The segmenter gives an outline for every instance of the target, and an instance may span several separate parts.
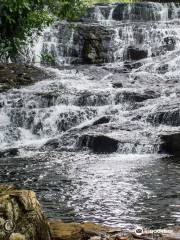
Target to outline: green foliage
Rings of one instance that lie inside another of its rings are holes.
[[[84,6],[82,0],[0,0],[0,61],[6,61],[8,58],[13,59],[18,53],[21,48],[26,42],[35,32],[38,33],[42,30],[42,28],[50,24],[57,17],[76,20],[83,10]]]

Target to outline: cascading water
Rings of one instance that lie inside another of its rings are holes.
[[[2,158],[0,179],[7,182],[23,185],[36,191],[49,216],[71,220],[92,220],[112,225],[126,226],[130,224],[139,224],[156,228],[176,224],[180,221],[179,204],[178,196],[180,189],[178,174],[180,170],[179,164],[173,159],[169,160],[158,154],[161,142],[160,135],[164,133],[172,133],[180,131],[180,79],[179,75],[180,51],[180,5],[172,3],[147,3],[98,5],[88,11],[87,15],[78,22],[73,23],[63,22],[57,22],[51,27],[45,30],[38,42],[31,52],[31,60],[52,76],[31,86],[18,89],[13,89],[0,94],[0,149],[19,148],[19,155],[15,158]]]

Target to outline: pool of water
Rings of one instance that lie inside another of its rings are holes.
[[[0,160],[0,181],[14,184],[22,188],[33,189],[36,193],[48,217],[62,219],[66,221],[86,221],[88,220],[110,225],[128,227],[138,225],[145,227],[157,229],[179,224],[180,220],[180,159],[168,158],[155,155],[123,155],[119,154],[101,155],[97,155],[84,152],[76,153],[78,152],[64,152],[58,153],[52,152],[50,153],[39,153],[30,157],[12,158],[5,158]]]

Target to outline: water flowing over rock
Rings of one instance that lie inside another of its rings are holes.
[[[174,182],[179,181],[177,175],[179,167],[173,158],[169,167],[167,158],[161,159],[168,154],[180,157],[178,147],[180,127],[180,67],[180,3],[171,3],[144,2],[129,4],[122,3],[110,4],[98,4],[91,8],[84,17],[75,22],[58,21],[51,26],[44,30],[39,40],[31,50],[29,59],[40,68],[40,79],[35,77],[21,86],[16,82],[20,64],[12,67],[14,80],[8,77],[8,87],[0,92],[0,153],[1,157],[0,166],[1,171],[0,180],[6,178],[8,182],[13,181],[19,184],[28,184],[37,191],[48,215],[53,211],[53,217],[61,216],[66,220],[95,220],[100,223],[105,219],[108,224],[143,224],[149,228],[148,222],[150,218],[153,227],[166,227],[165,220],[171,225],[179,222],[177,198],[171,196],[178,196],[179,188],[174,188]],[[0,68],[0,83],[4,83],[4,69]],[[18,149],[18,155],[12,157],[11,149]],[[167,202],[162,202],[162,196],[167,199],[169,206],[165,206]],[[171,169],[167,179],[165,168]],[[18,172],[14,171],[14,167],[18,168]]]
[[[117,151],[118,149],[118,141],[114,139],[110,138],[106,136],[100,135],[102,136],[83,135],[79,140],[79,146],[84,147],[85,147],[89,148],[93,150],[93,152],[98,153],[112,153]]]
[[[180,155],[180,133],[171,133],[173,134],[169,134],[161,136],[162,142],[163,142],[161,146],[160,151],[168,154],[173,155],[177,157],[179,157]]]

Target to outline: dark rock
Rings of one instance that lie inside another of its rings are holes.
[[[110,122],[110,117],[108,116],[104,116],[98,119],[99,120],[94,121],[92,125],[95,126],[96,125],[108,123]]]
[[[4,106],[4,102],[2,100],[0,103],[0,108],[2,108]]]
[[[152,50],[152,57],[160,56],[161,55],[165,55],[167,51],[171,51],[175,50],[176,44],[176,39],[175,41],[174,37],[168,37],[164,38],[164,44],[161,46],[157,48],[153,49]]]
[[[133,3],[129,5],[130,4],[124,3],[119,3],[115,8],[113,12],[113,19],[117,21],[127,20],[136,21],[157,21],[161,19],[160,10],[161,12],[161,6],[158,6],[157,4],[149,2],[144,2],[140,3]]]
[[[143,50],[138,48],[132,47],[134,46],[129,46],[127,49],[126,54],[124,56],[125,60],[136,60],[134,61],[140,60],[144,58],[147,58],[148,56],[148,52],[147,50]]]
[[[149,114],[147,118],[147,121],[150,122],[155,125],[159,125],[162,124],[172,126],[180,126],[180,110],[178,109],[174,109],[173,111],[173,109],[168,111],[166,110],[163,111],[163,110]]]
[[[169,155],[178,156],[179,158],[180,154],[180,133],[172,133],[174,134],[167,135],[163,135],[161,136],[162,144],[161,144],[159,152],[162,153],[171,154]]]
[[[48,150],[46,149],[50,150],[57,149],[59,147],[59,143],[58,139],[50,139],[52,140],[48,140],[43,147],[43,149],[45,149]]]
[[[142,102],[149,99],[153,99],[159,97],[159,94],[157,94],[153,91],[145,91],[144,93],[132,92],[122,91],[124,92],[120,92],[116,94],[115,99],[115,104],[118,104],[124,102]]]
[[[8,149],[0,151],[0,158],[7,157],[14,157],[18,155],[19,151],[17,148],[11,148],[9,149]]]
[[[109,103],[110,99],[109,93],[107,92],[108,93],[103,92],[95,93],[95,94],[91,92],[87,91],[84,91],[83,93],[82,91],[75,102],[75,105],[80,106],[100,106],[107,105]]]
[[[115,82],[112,84],[113,88],[123,88],[123,84],[120,82]]]
[[[129,71],[133,69],[136,69],[142,66],[143,64],[140,62],[133,62],[125,61],[124,64],[124,69],[125,67],[126,71]]]
[[[175,50],[176,43],[176,39],[175,41],[174,37],[168,37],[164,38],[165,45],[163,46],[166,50],[167,51],[171,51]]]
[[[79,138],[78,145],[79,147],[84,148],[84,147],[87,148],[91,149],[94,153],[100,153],[98,154],[105,153],[112,153],[117,151],[118,149],[118,144],[119,144],[118,140],[111,138],[107,136],[101,135],[83,135]]]
[[[157,71],[158,71],[159,74],[166,74],[164,73],[168,72],[169,65],[167,64],[163,64],[162,66],[158,67]]]
[[[84,64],[101,64],[101,63],[113,61],[114,57],[113,52],[117,51],[117,46],[113,45],[111,40],[114,33],[114,29],[106,28],[105,26],[95,25],[79,25],[74,35],[74,46],[76,46],[75,50],[79,59],[78,61]]]

